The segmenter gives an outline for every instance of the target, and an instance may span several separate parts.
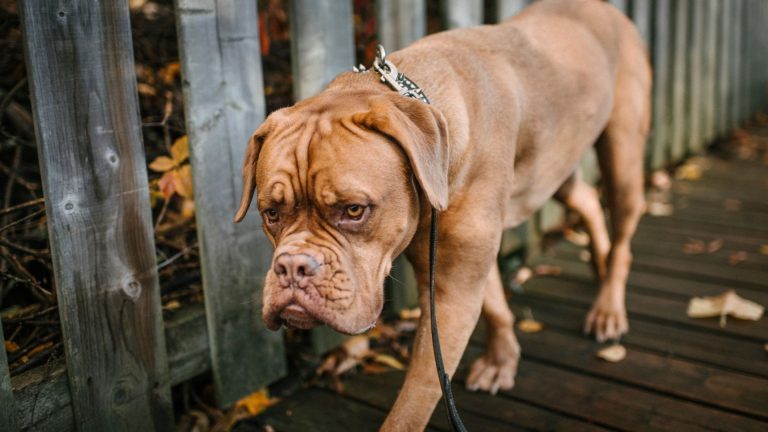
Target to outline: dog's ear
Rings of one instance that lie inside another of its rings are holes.
[[[234,222],[240,222],[245,216],[250,206],[256,186],[256,166],[260,151],[265,138],[271,130],[270,122],[268,118],[252,135],[248,143],[242,170],[243,189],[239,208],[234,218]]]
[[[370,100],[370,111],[358,115],[353,119],[357,124],[379,132],[393,139],[402,149],[407,157],[413,173],[423,192],[432,206],[441,211],[447,209],[449,194],[448,176],[449,158],[449,145],[447,124],[441,112],[432,106],[418,100],[394,93],[390,95],[375,96]]]

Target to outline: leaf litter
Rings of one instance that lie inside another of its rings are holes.
[[[757,303],[743,298],[736,294],[735,290],[729,290],[717,296],[707,297],[695,297],[690,300],[687,311],[687,316],[691,318],[703,318],[720,317],[720,326],[725,328],[727,316],[729,315],[739,319],[756,321],[760,320],[764,312],[764,307]]]

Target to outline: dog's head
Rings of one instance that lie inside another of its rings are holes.
[[[393,258],[405,248],[415,233],[422,201],[442,210],[448,202],[448,147],[446,122],[440,112],[422,102],[391,93],[327,91],[317,96],[272,114],[254,134],[249,143],[243,167],[243,195],[235,221],[240,221],[248,211],[255,189],[263,230],[276,248],[264,285],[263,320],[273,331],[283,325],[306,330],[323,323],[340,332],[350,334],[363,332],[374,324],[383,306],[383,284]]]

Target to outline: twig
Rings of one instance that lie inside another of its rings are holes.
[[[1,233],[22,223],[32,219],[41,214],[45,212],[45,209],[43,208],[17,220],[11,223],[0,228],[0,233]]]
[[[170,202],[170,197],[167,199],[165,199],[162,207],[154,226],[154,230],[156,233],[161,222],[164,217]]]
[[[22,88],[27,82],[27,78],[26,77],[21,80],[5,95],[0,103],[0,121],[1,121],[5,111],[7,107],[10,103],[12,99],[16,92]]]
[[[180,257],[184,255],[191,250],[197,247],[197,243],[194,243],[168,258],[157,266],[158,271],[174,262]]]
[[[38,198],[33,200],[20,204],[0,209],[0,215],[11,213],[25,208],[37,205],[44,204],[46,198]]]
[[[32,249],[12,242],[0,236],[0,244],[9,248],[14,249],[18,251],[23,252],[36,257],[37,258],[47,258],[50,252],[46,249]]]
[[[30,182],[26,180],[19,176],[14,179],[18,184],[22,186],[28,190],[32,196],[36,197],[38,195],[34,192],[39,189],[39,184],[37,183]],[[0,164],[0,171],[3,171],[6,175],[11,176],[13,172],[11,168],[1,163]]]

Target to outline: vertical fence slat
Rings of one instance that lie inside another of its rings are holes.
[[[482,0],[442,0],[443,19],[445,28],[450,29],[475,26],[483,24],[483,18],[484,6]]]
[[[218,404],[226,407],[243,396],[282,376],[285,372],[285,356],[281,332],[270,332],[261,322],[261,296],[263,280],[270,263],[272,248],[262,231],[258,211],[252,211],[239,225],[231,222],[240,198],[242,161],[249,136],[263,120],[265,111],[257,23],[256,3],[248,0],[177,0],[178,32],[184,82],[185,108],[195,192],[197,229],[201,252],[201,262],[212,366]]]
[[[508,18],[513,16],[529,4],[531,3],[531,0],[497,0],[496,7],[496,22],[500,22]]]
[[[17,430],[17,425],[15,407],[13,393],[10,378],[5,347],[5,342],[2,327],[0,324],[0,408],[0,430],[4,431],[13,432]]]
[[[689,0],[675,0],[674,4],[673,21],[673,57],[672,88],[671,141],[670,157],[674,162],[685,156],[686,146],[686,138],[688,131],[688,125],[686,121],[686,96],[687,66],[686,62],[689,50],[688,44]]]
[[[702,137],[703,141],[707,143],[715,139],[716,134],[716,109],[715,105],[717,86],[717,67],[718,27],[718,22],[720,6],[718,1],[701,2],[704,9],[704,41],[703,66],[704,72],[702,112],[702,122],[703,130]]]
[[[705,71],[704,64],[704,2],[693,0],[690,5],[689,14],[690,18],[689,23],[688,54],[689,58],[688,75],[687,113],[688,119],[687,123],[688,135],[686,146],[689,152],[695,152],[700,150],[704,143],[701,124],[703,108],[703,84]]]
[[[724,134],[727,128],[728,114],[728,92],[730,65],[731,58],[730,56],[731,22],[732,1],[728,0],[720,0],[721,8],[720,12],[718,39],[718,53],[717,57],[718,67],[718,85],[715,106],[717,107],[716,122],[716,133],[718,137]]]
[[[629,8],[629,0],[610,0],[608,1],[618,9],[625,13],[627,13]]]
[[[652,169],[657,169],[663,166],[667,159],[667,145],[670,135],[668,119],[670,109],[669,98],[671,90],[671,76],[670,72],[671,46],[672,41],[670,20],[671,10],[671,0],[656,0],[654,4],[653,17],[653,36],[652,59],[654,76],[653,99],[653,112],[652,116],[653,122],[653,131],[649,148],[650,156],[650,165]]]
[[[733,10],[732,15],[732,25],[731,29],[732,37],[730,47],[732,59],[730,63],[731,67],[729,85],[729,112],[728,125],[729,129],[739,126],[740,120],[740,112],[741,94],[740,90],[741,69],[742,55],[741,57],[742,13],[743,0],[731,0]]]
[[[381,44],[389,51],[396,51],[421,38],[426,34],[426,0],[379,0],[376,2],[377,26],[378,36]]]
[[[634,0],[631,4],[630,11],[631,17],[635,24],[641,36],[650,52],[652,41],[651,37],[652,33],[652,25],[653,21],[652,14],[651,0]]]
[[[294,80],[294,95],[296,100],[307,98],[319,92],[339,73],[350,70],[354,64],[354,43],[352,3],[348,0],[291,0],[290,6],[292,64]],[[315,352],[322,353],[336,346],[343,341],[343,336],[324,326],[312,331],[312,342]]]
[[[22,0],[20,4],[26,56],[48,222],[49,235],[74,413],[80,431],[170,430],[173,423],[146,170],[141,134],[128,8],[127,3],[117,2]]]
[[[294,80],[294,93],[296,101],[306,98],[319,92],[340,72],[351,70],[354,65],[354,45],[352,5],[351,0],[291,0],[291,24],[292,64]]]

